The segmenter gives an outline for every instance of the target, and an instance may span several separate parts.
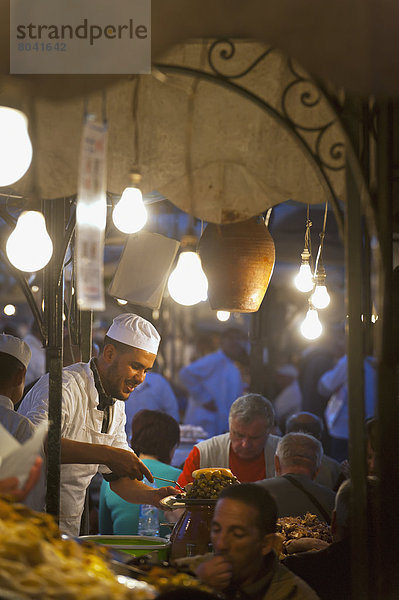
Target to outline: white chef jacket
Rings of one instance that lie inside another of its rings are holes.
[[[29,385],[43,375],[46,371],[46,353],[41,341],[32,334],[27,334],[24,339],[24,340],[28,345],[31,351],[31,358],[28,365],[25,378],[25,386]]]
[[[17,413],[14,409],[14,405],[10,398],[0,394],[0,422],[11,435],[21,444],[25,443],[34,433],[35,427],[25,416]],[[44,509],[45,495],[45,464],[43,464],[40,477],[33,490],[28,494],[23,503],[31,509],[41,511]],[[40,455],[44,458],[44,452]]]
[[[117,400],[110,410],[110,421],[108,433],[101,433],[104,412],[97,409],[99,398],[94,382],[94,378],[89,363],[77,363],[64,368],[62,374],[62,408],[61,437],[77,441],[108,445],[132,451],[127,442],[125,431],[125,418],[124,403]],[[79,535],[81,517],[83,510],[86,490],[93,476],[99,471],[104,473],[110,471],[105,465],[93,464],[62,464],[61,469],[60,506],[60,529],[70,535]],[[45,374],[27,394],[20,406],[19,411],[36,424],[47,418],[48,414],[48,374]]]

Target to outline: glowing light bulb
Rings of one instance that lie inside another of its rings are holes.
[[[16,312],[16,307],[12,304],[7,304],[6,306],[5,304],[3,311],[7,316],[11,316],[15,314]]]
[[[52,256],[53,248],[52,242],[47,232],[43,214],[37,211],[24,211],[19,217],[15,228],[9,237],[6,244],[6,250],[8,258],[13,265],[19,270],[27,272],[34,272],[39,270],[46,266]]]
[[[16,182],[25,174],[29,167],[32,159],[32,147],[28,132],[28,121],[25,115],[21,111],[0,105],[0,186],[7,186]]]
[[[330,301],[330,295],[329,295],[325,284],[319,284],[317,283],[314,291],[311,297],[311,300],[314,307],[318,309],[324,309],[329,305]]]
[[[311,291],[314,285],[313,281],[313,277],[310,266],[308,262],[303,262],[300,267],[299,272],[294,279],[295,285],[299,291],[303,292],[307,292]]]
[[[230,312],[226,311],[219,310],[216,314],[218,320],[222,322],[223,322],[227,321],[230,317]]]
[[[147,220],[147,212],[144,205],[141,191],[136,187],[126,187],[119,201],[113,211],[112,218],[115,226],[122,232],[128,234],[136,233],[143,228]]]
[[[301,333],[305,338],[310,340],[317,339],[321,335],[323,328],[320,322],[318,317],[318,313],[316,309],[312,307],[310,307],[304,320],[300,328]]]
[[[208,284],[206,276],[203,272],[200,257],[196,252],[188,251],[183,251],[180,255],[175,269],[171,274],[168,281],[168,289],[171,296],[177,303],[187,306],[191,306],[207,299],[207,294]]]
[[[125,305],[127,304],[127,300],[117,298],[117,303],[121,305]]]

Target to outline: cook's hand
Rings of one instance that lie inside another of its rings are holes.
[[[164,506],[159,504],[162,499],[168,496],[174,495],[176,494],[176,490],[174,487],[170,486],[167,486],[156,489],[153,489],[152,492],[151,504],[152,504],[158,508],[165,510]]]
[[[132,452],[120,448],[112,447],[108,447],[107,454],[108,454],[106,464],[114,474],[121,478],[126,477],[133,479],[142,480],[144,476],[151,482],[153,482],[153,477],[150,471],[140,459]]]
[[[12,477],[0,480],[0,493],[10,495],[17,501],[23,501],[25,498],[32,489],[39,479],[42,462],[42,458],[37,457],[31,468],[27,481],[21,489],[19,481],[16,477]]]
[[[223,556],[219,555],[211,558],[198,566],[195,572],[196,576],[208,585],[218,590],[223,590],[229,585],[232,575],[232,564]]]

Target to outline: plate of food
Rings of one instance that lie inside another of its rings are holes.
[[[0,597],[25,600],[29,598],[67,598],[71,600],[88,600],[94,598],[111,598],[115,600],[151,600],[156,597],[157,591],[154,587],[127,576],[118,576],[112,571],[107,550],[93,543],[79,543],[71,538],[67,539],[63,538],[53,518],[49,514],[35,512],[22,505],[9,503],[0,498]]]
[[[193,482],[185,486],[186,494],[177,494],[174,496],[169,496],[161,500],[161,505],[167,508],[183,508],[188,505],[209,504],[215,504],[220,493],[225,487],[239,483],[237,478],[233,474],[230,469],[224,468],[215,467],[209,468],[198,469],[192,472]]]

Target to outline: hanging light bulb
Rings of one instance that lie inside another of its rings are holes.
[[[3,310],[4,314],[8,316],[12,316],[15,315],[16,311],[16,309],[15,305],[11,304],[6,304],[8,305],[5,305]]]
[[[313,340],[318,338],[321,334],[323,329],[322,325],[319,320],[318,312],[309,301],[309,309],[305,318],[305,319],[301,325],[300,330],[302,334],[306,339]]]
[[[316,309],[324,309],[329,305],[330,301],[330,296],[325,285],[321,285],[317,284],[314,292],[312,296],[312,302]]]
[[[324,309],[330,304],[330,297],[327,290],[325,282],[326,278],[326,274],[323,262],[323,251],[326,227],[327,214],[328,210],[328,203],[326,200],[325,208],[323,226],[321,233],[319,234],[320,238],[320,244],[316,259],[315,268],[315,276],[314,281],[315,285],[315,289],[312,295],[311,300],[314,307],[318,309]]]
[[[326,275],[324,267],[319,264],[315,278],[315,289],[311,297],[311,301],[314,307],[318,309],[323,309],[327,307],[330,302],[330,296],[328,293],[325,283]]]
[[[310,265],[310,261],[311,255],[308,249],[305,247],[303,252],[301,253],[302,263],[300,267],[299,272],[294,280],[295,285],[299,291],[303,292],[307,292],[311,291],[314,285],[313,281],[313,277]]]
[[[231,312],[227,311],[218,310],[216,314],[218,320],[222,322],[223,322],[227,321],[230,317],[230,313]]]
[[[11,185],[20,179],[28,169],[32,159],[32,147],[28,132],[28,121],[25,115],[21,111],[5,106],[0,106],[0,137],[1,141],[0,150],[0,187]]]
[[[208,282],[206,276],[203,271],[200,258],[198,254],[195,250],[195,244],[196,240],[195,236],[189,235],[185,235],[181,241],[182,249],[176,267],[170,275],[168,282],[168,289],[171,296],[177,303],[187,306],[191,306],[207,299]]]
[[[117,298],[117,300],[116,298],[118,304],[121,305],[125,305],[129,302],[126,300]]]
[[[147,211],[144,204],[142,194],[140,190],[137,186],[141,180],[141,175],[135,171],[130,174],[132,185],[125,188],[119,201],[113,210],[112,217],[114,224],[122,233],[130,234],[135,233],[143,228],[147,220]]]
[[[37,211],[23,211],[19,217],[15,228],[9,237],[6,244],[6,250],[8,258],[13,266],[22,271],[29,272],[34,272],[39,270],[46,266],[52,256],[53,248],[52,242],[47,232],[44,217],[42,213]]]

